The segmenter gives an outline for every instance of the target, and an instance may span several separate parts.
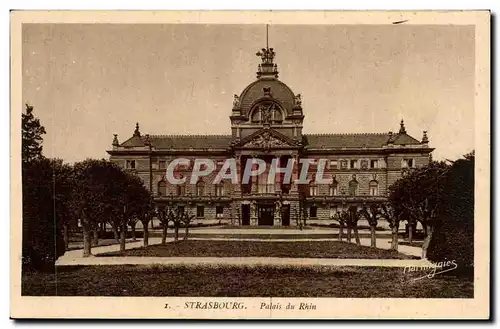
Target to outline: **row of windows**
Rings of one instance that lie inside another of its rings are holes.
[[[204,216],[204,206],[202,205],[198,205],[197,207],[196,216],[199,218],[203,218]],[[217,206],[216,207],[216,218],[223,218],[223,215],[224,207],[219,205]]]
[[[331,206],[329,210],[329,218],[331,218],[335,217],[335,215],[341,212],[341,208],[338,206]],[[317,216],[317,210],[318,210],[317,206],[313,205],[309,207],[309,217],[312,218],[316,218]]]
[[[358,181],[354,180],[351,180],[348,185],[348,196],[358,196],[359,185]],[[369,196],[379,196],[379,183],[375,180],[369,181]],[[329,191],[328,196],[339,196],[339,187],[337,182],[335,182],[329,186]],[[309,186],[309,196],[318,196],[318,187],[315,183]]]
[[[379,168],[379,159],[363,160],[351,159],[353,160],[331,160],[328,164],[328,169],[375,169]]]
[[[195,195],[198,196],[202,196],[206,195],[205,186],[205,184],[201,181],[196,184]],[[158,183],[158,195],[163,196],[167,195],[167,183],[163,180],[159,182]],[[224,185],[220,184],[216,184],[218,185],[215,185],[215,196],[223,196],[225,193]],[[181,196],[186,194],[186,190],[185,185],[176,185],[176,194],[177,196]]]
[[[380,167],[378,159],[374,159],[368,160],[364,159],[362,160],[352,159],[350,160],[330,160],[328,163],[328,169],[376,169]],[[415,168],[415,162],[413,158],[404,158],[401,162],[401,168]],[[136,169],[136,160],[126,160],[126,169]],[[158,169],[166,169],[167,164],[165,160],[158,160]]]

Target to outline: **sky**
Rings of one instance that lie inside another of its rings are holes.
[[[254,79],[260,59],[254,54],[266,44],[266,25],[140,24],[24,24],[22,33],[23,89],[23,103],[30,103],[47,131],[43,142],[45,156],[61,158],[70,163],[88,158],[107,158],[115,132],[121,142],[131,137],[137,121],[142,134],[230,134],[230,116],[234,94],[239,94]],[[269,46],[275,49],[280,79],[297,94],[301,93],[304,116],[304,133],[353,133],[398,131],[400,119],[404,119],[407,132],[420,141],[423,130],[427,130],[435,160],[455,159],[472,150],[474,145],[474,27],[446,25],[273,25],[269,26]]]

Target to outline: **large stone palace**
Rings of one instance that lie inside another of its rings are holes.
[[[275,53],[272,48],[265,48],[257,53],[262,62],[258,65],[257,78],[238,95],[234,95],[230,118],[231,135],[157,135],[141,134],[138,123],[132,136],[121,144],[115,134],[109,158],[121,166],[136,173],[153,194],[158,207],[178,207],[196,214],[196,222],[211,223],[218,222],[239,225],[268,225],[283,226],[296,225],[305,218],[308,222],[319,221],[328,222],[338,210],[367,203],[386,201],[388,187],[400,177],[404,168],[424,166],[428,163],[432,149],[425,131],[420,141],[408,134],[402,120],[398,132],[351,134],[305,134],[302,129],[306,111],[300,95],[295,93],[284,83],[278,79],[278,68],[274,61]],[[260,158],[269,163],[278,157],[280,163],[287,163],[287,159],[310,159],[311,167],[307,176],[310,184],[294,184],[301,170],[293,170],[292,183],[285,183],[279,174],[276,181],[270,184],[266,178],[266,174],[252,177],[248,184],[241,184],[241,178],[236,185],[230,180],[223,180],[218,184],[212,184],[217,169],[209,176],[201,178],[194,184],[189,183],[193,160],[197,158],[211,158],[219,169],[227,158],[235,158],[240,176],[247,159]],[[172,160],[180,157],[192,159],[191,165],[177,168],[181,177],[189,178],[184,185],[170,184],[166,178],[166,168]],[[332,178],[328,184],[317,184],[314,174],[319,159],[327,159],[323,175]]]

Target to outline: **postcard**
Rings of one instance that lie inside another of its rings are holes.
[[[11,318],[274,319],[488,319],[490,315],[490,12],[486,11],[337,11],[122,11],[12,11],[11,16]]]

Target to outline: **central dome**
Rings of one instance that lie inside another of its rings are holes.
[[[287,113],[288,115],[292,115],[294,106],[295,96],[292,90],[287,85],[276,78],[260,78],[249,85],[244,89],[239,98],[240,100],[240,107],[242,115],[248,116],[253,104],[264,97],[265,93],[264,89],[270,88],[270,95],[274,100],[279,102],[282,107]]]

